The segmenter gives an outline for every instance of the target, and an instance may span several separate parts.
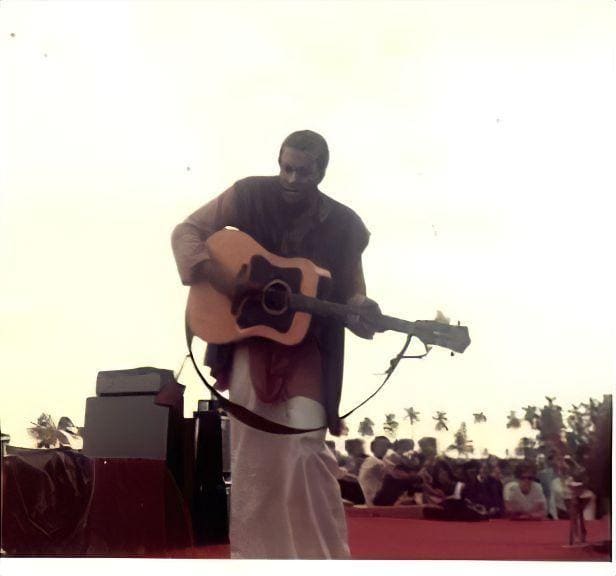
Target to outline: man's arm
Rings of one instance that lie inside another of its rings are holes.
[[[174,228],[172,235],[172,247],[181,281],[185,285],[190,285],[202,279],[208,279],[219,291],[231,295],[235,283],[235,277],[231,275],[216,261],[211,256],[206,245],[207,239],[215,232],[227,226],[237,226],[238,219],[236,207],[235,188],[231,187],[216,198],[197,210],[181,223]]]

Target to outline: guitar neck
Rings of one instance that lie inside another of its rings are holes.
[[[454,352],[462,353],[470,343],[468,328],[464,326],[454,326],[436,321],[421,320],[412,322],[389,316],[355,306],[326,301],[298,294],[290,293],[288,297],[288,307],[293,310],[337,319],[344,323],[348,323],[351,316],[358,315],[368,321],[379,332],[390,330],[413,335],[417,337],[427,346],[435,345],[447,348]]]
[[[359,307],[328,301],[318,299],[299,294],[292,293],[288,295],[289,297],[289,308],[296,311],[307,312],[318,316],[337,319],[341,321],[346,322],[350,316],[357,315],[362,315],[363,311]],[[371,323],[380,331],[390,330],[408,334],[415,333],[418,328],[417,323],[404,320],[390,316],[379,314],[369,318]]]

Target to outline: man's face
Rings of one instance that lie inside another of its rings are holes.
[[[390,445],[387,440],[377,440],[373,446],[372,449],[374,456],[380,459],[384,457],[388,450]]]
[[[436,477],[437,477],[438,482],[442,484],[443,485],[450,483],[452,479],[448,471],[443,467],[442,467],[438,469]]]
[[[360,456],[365,453],[364,452],[364,443],[362,442],[353,442],[348,445],[348,449],[347,450],[349,455],[354,456]]]
[[[520,491],[521,490],[523,494],[527,494],[530,492],[533,480],[532,475],[528,472],[524,472],[521,476],[519,480]]]
[[[293,203],[303,202],[317,187],[321,175],[316,162],[314,158],[306,152],[289,147],[285,147],[282,152],[279,160],[280,170],[279,178],[283,189],[283,198],[286,202]]]

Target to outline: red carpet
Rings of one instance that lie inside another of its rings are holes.
[[[470,523],[398,518],[369,518],[356,517],[348,519],[349,535],[353,559],[471,560],[581,560],[586,561],[610,559],[608,554],[597,553],[590,547],[567,547],[569,526],[568,521],[516,522],[505,520],[493,520],[486,522]],[[588,533],[587,541],[593,543],[609,538],[609,526],[606,522],[596,521],[587,524]]]
[[[519,522],[501,520],[473,523],[451,522],[406,518],[374,517],[349,515],[348,520],[349,535],[352,558],[359,560],[377,559],[418,560],[491,560],[610,561],[610,552],[598,552],[592,546],[572,547],[567,546],[569,525],[568,521]],[[183,550],[169,556],[177,558],[229,558],[229,546],[220,545]],[[610,529],[607,520],[587,522],[587,541],[592,544],[610,538]]]

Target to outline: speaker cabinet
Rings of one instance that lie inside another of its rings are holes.
[[[143,395],[141,396],[117,396],[91,397],[86,400],[83,453],[90,458],[137,458],[166,460],[170,443],[171,411],[169,407],[154,404],[155,395]]]

